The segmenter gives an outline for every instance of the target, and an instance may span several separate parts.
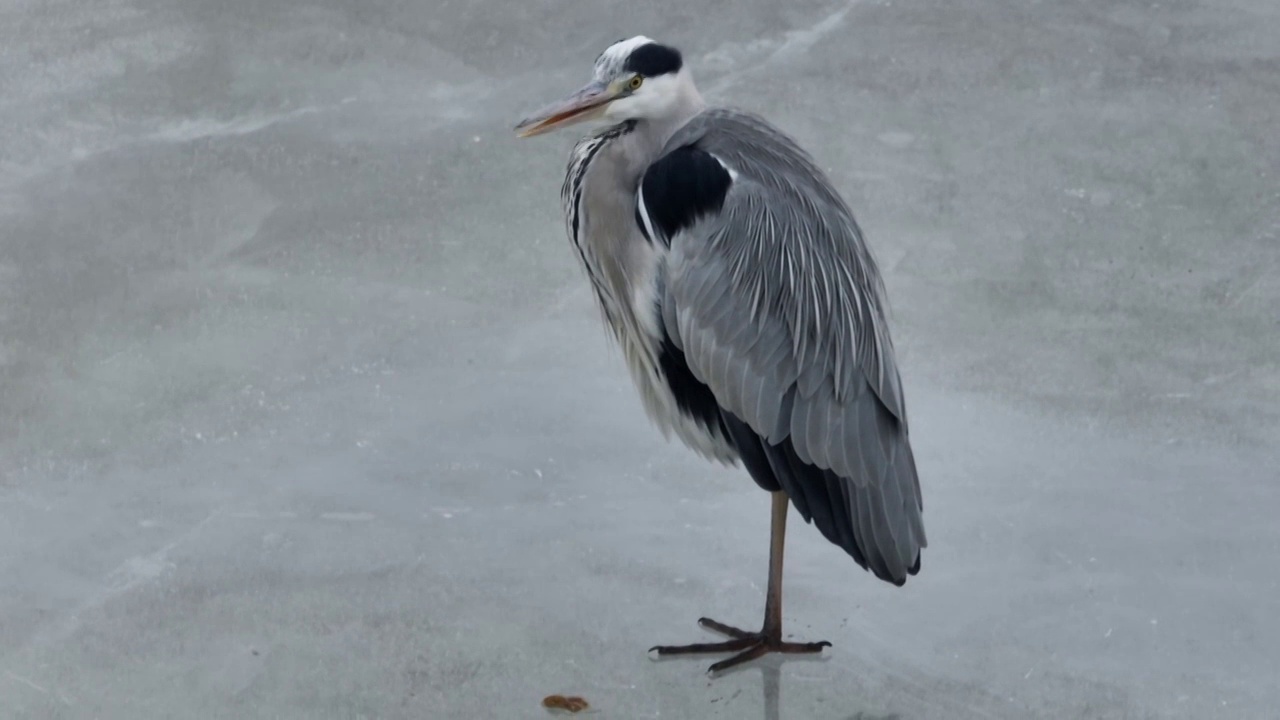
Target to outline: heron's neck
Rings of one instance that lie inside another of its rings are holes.
[[[664,145],[676,131],[691,119],[706,108],[706,104],[697,88],[686,70],[682,70],[680,80],[679,91],[668,116],[660,120],[650,121],[653,125],[653,131],[658,137],[660,145]]]
[[[683,126],[706,108],[706,103],[691,80],[680,83],[680,91],[668,114],[662,118],[639,120],[632,132],[627,134],[624,141],[633,146],[633,150],[643,162],[641,170],[656,159],[670,138]]]

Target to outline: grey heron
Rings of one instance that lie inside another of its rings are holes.
[[[700,455],[731,465],[741,462],[758,485],[772,494],[771,538],[764,624],[760,632],[748,632],[702,617],[700,625],[729,637],[726,642],[653,647],[660,656],[705,652],[738,652],[708,669],[713,673],[773,652],[816,653],[831,643],[783,641],[781,616],[782,562],[788,501],[806,521],[878,578],[900,586],[919,571],[921,550],[926,546],[920,486],[909,439],[903,392],[887,324],[883,281],[850,209],[813,159],[788,136],[755,114],[706,106],[678,50],[640,35],[611,45],[595,61],[593,79],[579,90],[519,122],[515,131],[524,138],[592,119],[605,126],[576,143],[561,190],[568,234],[591,283],[605,323],[620,346],[649,418],[669,437],[673,433]]]

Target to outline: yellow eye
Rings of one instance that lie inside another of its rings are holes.
[[[643,82],[643,76],[637,75],[632,77],[628,83],[628,87],[632,92],[640,88]]]

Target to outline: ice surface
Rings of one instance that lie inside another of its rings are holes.
[[[1280,181],[1280,6],[1270,0],[1056,3],[963,2],[462,2],[45,0],[0,8],[0,718],[540,718],[545,694],[583,695],[606,718],[1271,718],[1280,699]],[[651,662],[649,645],[699,640],[698,615],[750,626],[761,618],[769,502],[742,471],[714,468],[652,430],[602,329],[563,232],[557,195],[572,134],[517,141],[509,129],[525,112],[580,84],[604,45],[640,32],[681,46],[711,101],[762,111],[816,153],[852,204],[885,270],[924,490],[930,543],[921,574],[901,590],[878,582],[794,518],[787,555],[786,630],[835,643],[821,660],[763,663],[712,681],[701,674],[712,658]]]

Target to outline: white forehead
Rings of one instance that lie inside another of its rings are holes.
[[[634,50],[644,45],[656,42],[645,35],[638,35],[631,38],[621,40],[606,48],[597,59],[595,63],[595,74],[598,79],[608,79],[617,75],[622,69],[627,59]]]

